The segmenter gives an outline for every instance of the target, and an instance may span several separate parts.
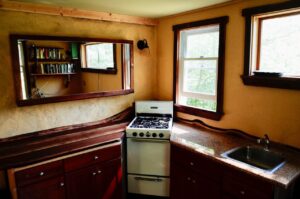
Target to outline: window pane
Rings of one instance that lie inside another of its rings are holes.
[[[87,62],[87,67],[90,68],[105,69],[114,67],[114,61],[113,44],[108,44],[102,43],[100,44],[91,44],[86,46]]]
[[[190,30],[184,31],[184,34],[187,34],[186,41],[186,47],[185,58],[189,58],[212,57],[218,57],[219,43],[219,25],[213,25],[215,26],[210,26],[201,28],[194,30]]]
[[[183,82],[183,91],[185,92],[202,93],[207,94],[216,95],[217,69],[217,60],[190,60],[188,61],[184,61],[184,68],[183,73],[184,71]]]
[[[262,20],[261,43],[260,68],[260,70],[264,71],[273,72],[282,72],[286,75],[294,75],[299,76],[300,74],[300,24],[300,14],[283,17],[280,17]]]
[[[195,98],[181,96],[180,99],[180,104],[183,104],[187,106],[195,107],[206,110],[212,111],[216,111],[216,101],[211,100],[207,100]]]

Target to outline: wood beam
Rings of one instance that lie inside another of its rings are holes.
[[[57,6],[37,4],[20,2],[12,1],[0,0],[0,10],[18,11],[23,12],[39,14],[43,14],[59,16],[78,18],[97,20],[124,23],[144,25],[154,26],[158,25],[158,20],[149,18],[140,17],[125,15],[109,13],[110,12],[101,12],[84,10],[80,9],[63,7]]]

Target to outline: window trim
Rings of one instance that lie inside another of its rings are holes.
[[[174,49],[173,62],[174,66],[173,83],[173,93],[174,107],[176,112],[181,112],[192,115],[206,118],[219,121],[223,115],[223,101],[224,79],[224,73],[225,55],[226,25],[230,19],[227,15],[220,17],[209,19],[192,22],[181,24],[175,25],[173,26],[174,36]],[[217,105],[216,112],[191,107],[178,104],[179,84],[179,52],[180,44],[179,39],[180,35],[180,31],[191,28],[194,28],[209,25],[215,25],[220,25],[219,34],[219,56],[218,60],[217,91]]]
[[[89,45],[95,45],[96,43],[93,42],[89,43],[81,44],[81,58],[82,62],[81,67],[81,71],[84,72],[100,73],[107,74],[117,74],[116,51],[116,44],[114,43],[112,43],[113,47],[113,53],[114,67],[109,69],[90,68],[87,66],[86,51],[86,47]],[[99,42],[102,43],[106,43],[104,42]]]
[[[291,89],[295,89],[300,90],[300,78],[286,77],[267,77],[255,76],[251,74],[251,62],[252,62],[251,58],[251,54],[253,50],[251,45],[252,43],[252,34],[255,27],[253,27],[253,18],[258,15],[262,14],[266,14],[274,12],[290,11],[294,9],[300,8],[300,1],[289,1],[287,2],[279,3],[275,4],[267,5],[256,7],[243,9],[242,14],[245,18],[245,25],[244,58],[244,68],[243,75],[241,75],[242,80],[245,85],[258,86],[276,88]],[[257,47],[256,52],[256,59],[255,64],[256,64],[255,68],[260,67],[257,65],[258,57],[258,51],[261,47]],[[272,16],[267,16],[265,17],[261,17],[258,22],[258,27],[263,19],[269,18]],[[257,46],[260,39],[258,34],[257,40]],[[282,13],[277,15],[279,17],[286,14]]]

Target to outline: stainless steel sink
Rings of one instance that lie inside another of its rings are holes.
[[[273,172],[280,168],[285,162],[285,158],[280,154],[266,149],[261,147],[251,146],[243,146],[226,152],[221,155],[225,157],[236,160],[266,171]]]

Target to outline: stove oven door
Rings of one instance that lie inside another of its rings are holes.
[[[170,164],[170,140],[154,139],[128,138],[127,138],[127,170],[128,174],[151,175],[156,176],[160,176],[169,177],[170,171],[169,172]]]

